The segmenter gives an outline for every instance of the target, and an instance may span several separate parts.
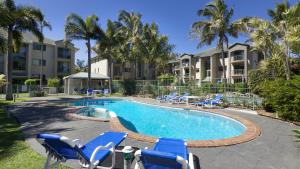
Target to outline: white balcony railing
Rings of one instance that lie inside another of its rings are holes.
[[[233,58],[234,61],[239,61],[244,60],[244,55],[234,55]]]
[[[189,63],[182,63],[182,66],[185,67],[189,67]]]
[[[206,70],[206,77],[211,77],[211,70]]]
[[[234,69],[234,74],[237,75],[243,75],[244,73],[244,69]]]

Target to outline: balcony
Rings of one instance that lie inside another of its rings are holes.
[[[244,74],[244,69],[234,69],[234,74],[232,75],[239,76],[243,76]]]
[[[190,76],[190,74],[189,73],[185,73],[184,76],[184,78],[189,78]]]
[[[235,63],[243,63],[244,61],[244,55],[243,54],[239,54],[237,55],[233,55],[232,57],[232,61],[230,62]]]
[[[180,66],[175,66],[175,70],[181,69],[180,68]]]
[[[189,67],[189,63],[182,63],[182,67]]]
[[[206,77],[211,77],[211,70],[206,70]]]

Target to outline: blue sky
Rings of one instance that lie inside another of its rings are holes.
[[[213,46],[205,46],[197,50],[197,41],[190,38],[189,33],[190,32],[192,23],[200,19],[196,14],[197,10],[204,7],[210,0],[16,0],[16,4],[31,5],[41,9],[52,26],[52,31],[45,31],[45,36],[52,39],[57,40],[64,38],[64,26],[66,17],[72,12],[76,13],[81,16],[85,17],[92,14],[96,14],[99,18],[101,27],[105,29],[107,19],[117,20],[117,16],[120,10],[127,10],[141,13],[143,22],[155,22],[159,25],[159,29],[161,33],[168,36],[170,40],[170,43],[176,45],[175,52],[180,53],[198,53],[202,50]],[[268,19],[266,11],[267,9],[274,8],[275,4],[283,0],[225,0],[228,5],[234,7],[234,20],[246,16],[257,16]],[[83,41],[74,41],[75,45],[80,49],[76,54],[76,58],[85,59],[87,58],[87,54],[85,44]],[[238,42],[244,42],[247,37],[241,37],[237,39],[230,39],[230,43]],[[296,2],[299,0],[290,0],[291,4]]]

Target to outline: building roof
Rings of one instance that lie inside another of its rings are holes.
[[[215,48],[210,48],[212,49],[208,49],[202,52],[195,55],[195,57],[207,57],[221,52],[219,49]],[[224,51],[227,52],[227,48],[225,46]]]
[[[221,53],[220,49],[215,48],[212,48],[208,49],[202,52],[195,55],[195,57],[206,57],[219,53]],[[228,48],[230,49],[235,46],[238,45],[246,46],[250,47],[250,45],[249,44],[241,43],[234,43],[234,44],[229,46]],[[228,50],[226,46],[224,46],[224,51],[227,52]]]
[[[23,37],[23,43],[31,43],[35,42],[39,43],[39,42],[38,38],[31,33],[29,32],[24,32],[22,33]],[[53,45],[57,45],[55,44],[61,42],[64,40],[57,40],[57,41],[47,38],[44,36],[44,44]],[[7,37],[7,32],[3,29],[0,28],[0,35],[4,37]],[[74,47],[74,44],[73,43],[69,43],[72,44],[70,45]],[[77,48],[74,49],[78,50]]]
[[[65,77],[62,79],[88,79],[88,73],[86,72],[78,72],[80,73],[76,73]],[[106,76],[101,74],[91,73],[91,79],[101,80],[110,79],[110,77]]]
[[[30,43],[35,42],[39,43],[39,42],[38,38],[31,33],[26,33],[28,32],[24,33],[23,34],[23,42],[26,43]],[[55,45],[55,41],[47,38],[45,36],[44,38],[44,44]]]

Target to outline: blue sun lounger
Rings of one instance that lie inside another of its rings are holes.
[[[71,140],[64,136],[59,135],[55,134],[37,134],[37,140],[45,147],[47,154],[47,160],[44,167],[46,169],[51,169],[51,158],[53,158],[57,161],[52,165],[58,166],[59,162],[65,162],[68,160],[80,160],[80,165],[81,165],[90,169],[94,168],[98,168],[109,169],[113,168],[115,164],[115,148],[126,138],[127,134],[122,132],[105,132],[90,141],[84,145],[81,145],[79,139]],[[98,166],[103,160],[107,158],[112,153],[112,167],[106,167]]]
[[[216,105],[221,103],[223,95],[221,94],[216,94],[214,98],[213,99],[209,99],[201,102],[197,102],[193,103],[193,105],[200,106],[211,106]]]
[[[135,169],[194,169],[193,159],[193,155],[190,153],[188,154],[187,146],[185,141],[178,139],[165,138],[162,138],[158,139],[152,150],[145,149],[141,150],[138,150],[135,154],[135,159],[137,162],[136,166],[135,164]]]

